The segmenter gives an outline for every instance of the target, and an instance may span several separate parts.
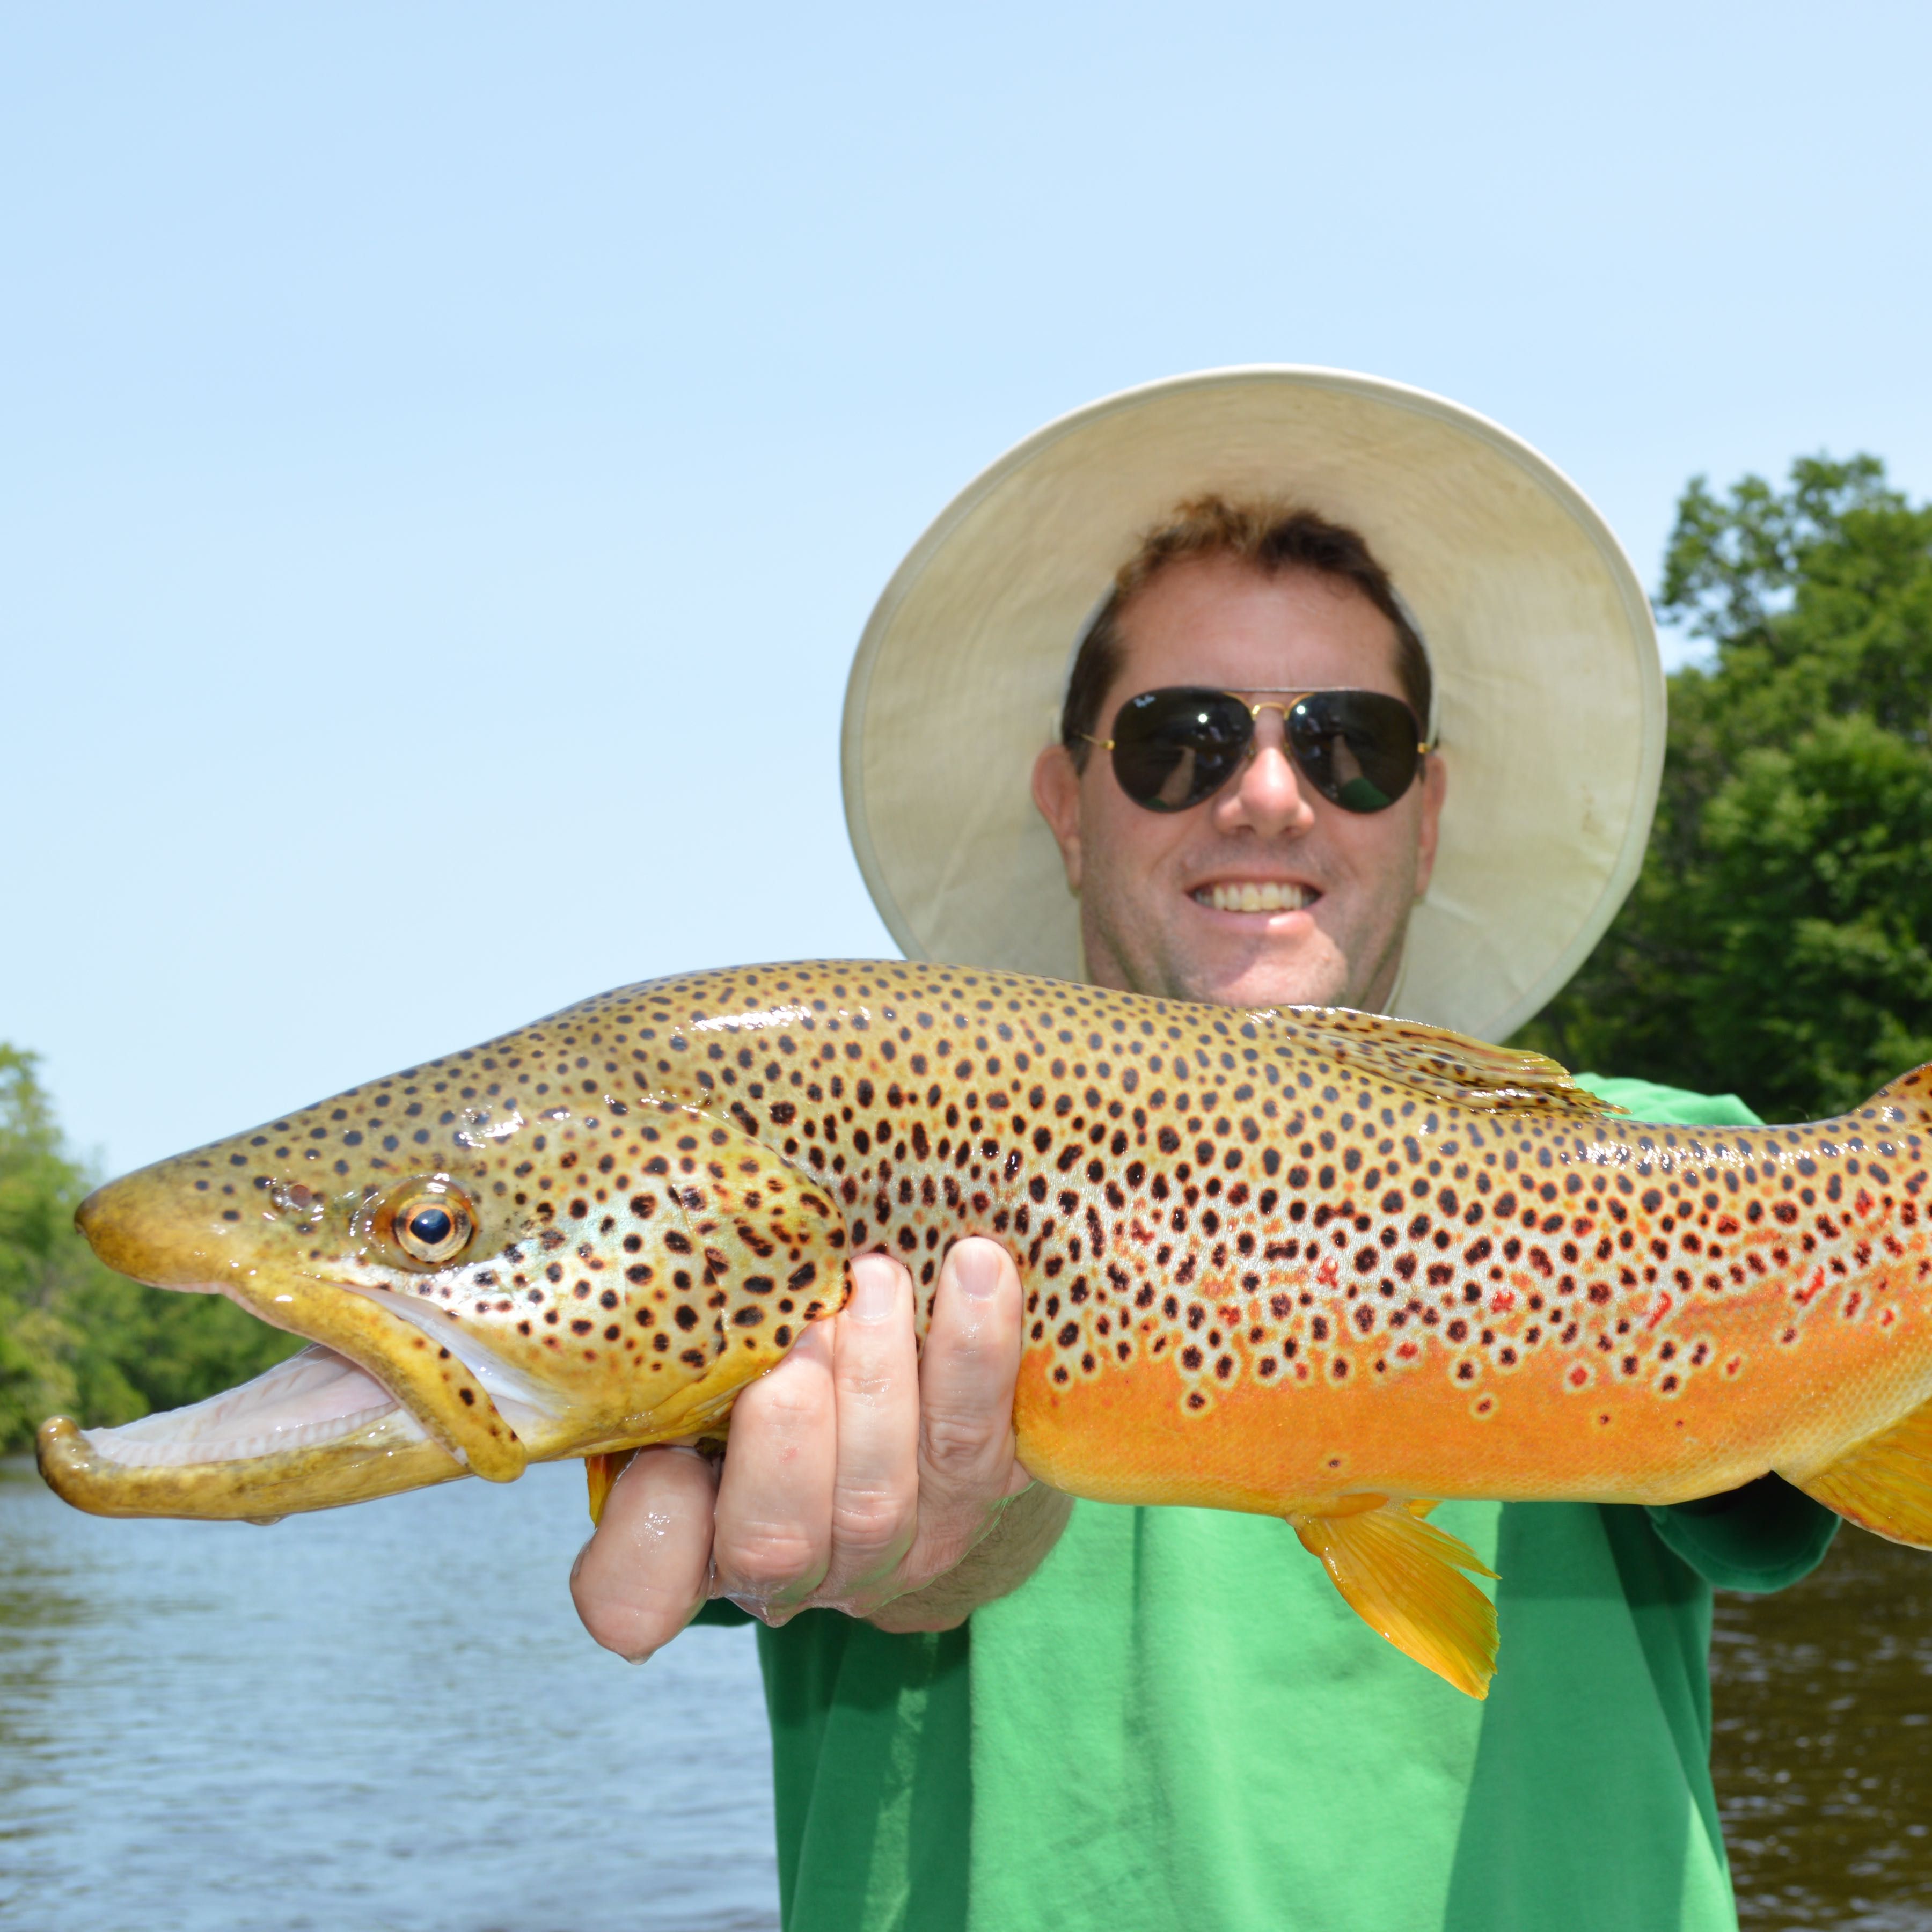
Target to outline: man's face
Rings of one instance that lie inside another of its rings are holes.
[[[1444,782],[1439,756],[1431,754],[1411,789],[1386,811],[1348,813],[1316,793],[1286,753],[1280,713],[1269,709],[1258,719],[1255,754],[1219,793],[1190,810],[1164,814],[1138,806],[1119,789],[1108,753],[1094,748],[1082,774],[1060,746],[1043,752],[1034,770],[1034,797],[1060,843],[1070,884],[1079,895],[1088,971],[1096,984],[1154,994],[1250,1007],[1303,1003],[1382,1010],[1394,987],[1410,910],[1430,876]],[[1109,736],[1114,712],[1127,698],[1156,688],[1184,685],[1241,692],[1347,687],[1401,695],[1393,625],[1346,581],[1299,569],[1270,578],[1237,562],[1218,558],[1170,566],[1121,612],[1122,670],[1101,705],[1095,736]],[[1229,910],[1246,887],[1261,889],[1276,909]]]

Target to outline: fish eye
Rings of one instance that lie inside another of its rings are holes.
[[[396,1246],[414,1261],[438,1266],[457,1257],[469,1244],[474,1230],[475,1220],[465,1198],[452,1189],[414,1192],[398,1204],[391,1217],[391,1231]]]

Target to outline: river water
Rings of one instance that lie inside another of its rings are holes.
[[[1720,1594],[1713,1647],[1714,1770],[1742,1923],[1748,1932],[1830,1927],[1835,1932],[1932,1932],[1932,1553],[1902,1548],[1845,1526],[1820,1570],[1792,1589],[1767,1598]]]
[[[596,1649],[577,1624],[566,1590],[569,1561],[588,1531],[580,1464],[540,1466],[508,1486],[466,1482],[272,1526],[98,1520],[68,1509],[19,1459],[0,1463],[0,1921],[14,1932],[748,1932],[777,1926],[767,1742],[750,1631],[697,1630],[637,1669]]]
[[[766,1740],[749,1632],[695,1630],[636,1670],[594,1649],[574,1622],[564,1579],[586,1528],[579,1466],[538,1466],[513,1486],[464,1483],[273,1527],[97,1520],[60,1505],[19,1459],[0,1463],[0,1922],[19,1932],[755,1932],[777,1925]],[[1816,1576],[1775,1598],[1720,1598],[1713,1658],[1717,1786],[1746,1932],[1932,1932],[1932,1558],[1846,1528]]]

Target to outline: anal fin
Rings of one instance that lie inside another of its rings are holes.
[[[613,1452],[591,1454],[584,1457],[587,1485],[589,1513],[594,1526],[598,1524],[608,1496],[616,1480],[638,1452],[634,1448]]]
[[[1932,1550],[1932,1403],[1927,1403],[1862,1442],[1818,1473],[1797,1483],[1797,1486],[1841,1516],[1888,1540]]]
[[[1498,1629],[1495,1606],[1464,1572],[1492,1578],[1495,1574],[1462,1542],[1423,1520],[1432,1502],[1383,1502],[1348,1514],[1321,1514],[1292,1510],[1286,1517],[1304,1546],[1321,1560],[1343,1598],[1370,1626],[1399,1649],[1473,1698],[1485,1699],[1496,1664]]]

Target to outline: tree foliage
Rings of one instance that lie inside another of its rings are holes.
[[[92,1178],[67,1150],[46,1094],[35,1077],[34,1057],[0,1042],[0,1449],[22,1448],[46,1416],[66,1413],[89,1425],[112,1424],[195,1400],[253,1376],[301,1346],[298,1339],[266,1327],[218,1295],[183,1294],[147,1288],[113,1274],[98,1261],[74,1226],[73,1215]]]
[[[1799,460],[1784,491],[1748,476],[1721,500],[1696,478],[1682,497],[1657,606],[1712,646],[1710,661],[1672,675],[1668,746],[1656,828],[1636,890],[1582,970],[1523,1036],[1570,1064],[1743,1096],[1770,1119],[1798,1119],[1844,1111],[1932,1053],[1932,506],[1911,506],[1874,458]]]

